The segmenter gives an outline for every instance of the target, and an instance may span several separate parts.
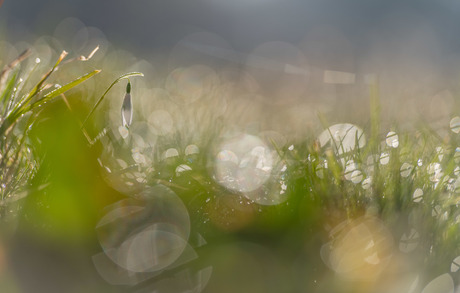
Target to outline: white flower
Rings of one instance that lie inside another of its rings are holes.
[[[127,128],[131,125],[133,116],[132,105],[132,101],[130,92],[131,88],[130,82],[128,82],[126,90],[126,93],[123,101],[121,110],[122,122],[122,126]]]

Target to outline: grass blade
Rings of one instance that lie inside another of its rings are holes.
[[[21,111],[21,109],[26,107],[26,106],[32,99],[35,96],[39,93],[42,88],[43,83],[47,80],[50,75],[55,71],[58,66],[67,55],[68,53],[65,51],[63,51],[55,64],[52,69],[47,72],[42,78],[34,87],[31,91],[23,100],[18,103],[18,108],[13,110]]]
[[[92,77],[102,71],[100,70],[95,70],[91,72],[86,74],[63,86],[48,93],[41,99],[32,104],[24,110],[24,113],[29,111],[43,104],[48,102],[69,90],[77,86]]]
[[[4,83],[5,83],[8,76],[9,72],[13,69],[19,64],[27,58],[31,53],[32,52],[28,49],[23,52],[14,60],[4,67],[0,74],[0,87],[3,87]],[[1,2],[0,5],[1,7]]]
[[[97,102],[88,115],[85,119],[82,124],[81,129],[83,129],[86,123],[103,100],[112,87],[119,82],[124,79],[127,79],[131,77],[139,76],[143,77],[144,75],[143,73],[137,72],[132,72],[120,76],[110,85]]]

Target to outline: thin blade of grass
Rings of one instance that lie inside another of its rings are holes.
[[[56,70],[58,66],[67,55],[68,53],[65,51],[63,51],[56,62],[52,69],[47,72],[38,83],[34,86],[32,90],[19,101],[10,113],[9,113],[0,127],[0,135],[4,136],[6,132],[16,123],[20,116],[32,108],[28,106],[30,102],[42,89],[44,83],[52,73]]]
[[[87,61],[90,60],[99,49],[99,46],[96,46],[94,50],[93,48],[93,50],[87,57],[83,56],[83,55],[79,57],[79,60],[83,61]]]
[[[60,95],[77,86],[92,77],[102,71],[100,70],[95,70],[82,76],[63,86],[52,91],[48,93],[42,98],[29,106],[25,109],[25,113],[31,110],[52,100]]]
[[[13,69],[19,64],[23,61],[29,56],[31,52],[30,49],[27,49],[21,53],[17,58],[4,67],[0,74],[0,87],[3,87],[4,82],[5,83],[8,76],[9,72]]]
[[[49,77],[56,69],[58,66],[67,55],[68,53],[64,50],[59,57],[57,61],[51,70],[48,71],[42,78],[34,87],[28,95],[19,103],[18,104],[18,109],[20,109],[24,107],[30,102],[32,98],[38,94],[42,88],[42,86],[44,83]]]
[[[17,72],[14,73],[14,74],[7,83],[5,88],[2,93],[0,99],[3,105],[3,113],[2,117],[4,117],[8,111],[10,102],[14,97],[13,96],[13,90],[17,80]]]
[[[139,76],[143,77],[144,75],[143,73],[137,72],[132,72],[130,73],[129,73],[122,75],[115,80],[107,89],[99,99],[88,115],[85,119],[82,124],[81,129],[83,129],[86,123],[103,100],[112,87],[119,82],[124,79],[127,79],[131,77]]]

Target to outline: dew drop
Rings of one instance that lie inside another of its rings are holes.
[[[413,169],[413,166],[411,164],[407,163],[403,163],[400,169],[400,173],[402,177],[408,177],[411,173]]]
[[[396,148],[399,146],[399,138],[397,134],[395,132],[391,131],[387,134],[386,139],[386,143],[389,147]]]
[[[421,202],[423,199],[423,190],[419,188],[418,188],[414,191],[413,196],[413,201],[417,203]]]
[[[381,165],[385,165],[389,163],[389,154],[387,153],[382,153],[380,156],[380,163]]]
[[[363,175],[361,171],[360,170],[356,170],[352,172],[351,177],[351,181],[356,184],[357,184],[361,182],[363,178]]]
[[[362,181],[362,188],[366,190],[370,188],[372,183],[372,177],[369,177],[367,178]]]
[[[460,133],[460,117],[456,116],[455,117],[451,119],[450,123],[450,127],[451,131],[457,134]]]

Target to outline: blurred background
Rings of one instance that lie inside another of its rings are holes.
[[[12,202],[5,240],[0,241],[0,289],[9,293],[66,292],[352,292],[451,293],[460,282],[458,236],[460,212],[456,209],[460,183],[458,138],[460,119],[456,114],[460,108],[460,2],[452,0],[188,0],[63,0],[57,1],[5,0],[0,9],[0,63],[2,67],[29,47],[33,56],[23,65],[24,72],[35,72],[31,79],[38,80],[65,49],[74,62],[64,63],[49,81],[52,89],[97,68],[103,71],[41,112],[27,139],[37,168],[25,194]],[[145,77],[131,77],[134,119],[129,129],[121,125],[120,111],[126,87],[125,81],[115,85],[87,124],[83,136],[81,123],[96,101],[115,78],[131,71],[143,72]],[[428,131],[411,131],[420,122],[429,124]],[[77,58],[88,55],[99,45],[99,49],[88,62]]]
[[[454,0],[432,1],[428,0],[384,1],[351,0],[347,1],[327,0],[275,0],[225,1],[221,0],[171,1],[136,0],[132,1],[35,1],[5,1],[0,11],[0,19],[4,33],[12,43],[49,35],[57,38],[68,51],[91,50],[82,42],[90,36],[100,38],[103,49],[110,44],[150,63],[159,77],[164,77],[177,67],[203,63],[215,70],[230,66],[249,70],[250,74],[267,89],[256,93],[269,99],[274,87],[280,87],[281,80],[270,86],[279,77],[266,71],[286,71],[286,64],[292,66],[290,75],[307,77],[303,79],[284,78],[285,84],[294,84],[297,92],[292,95],[312,100],[315,106],[328,98],[338,111],[351,103],[362,103],[366,109],[367,90],[359,92],[360,83],[378,78],[385,97],[383,108],[390,120],[400,120],[399,101],[414,116],[446,116],[446,111],[433,115],[426,109],[419,109],[421,100],[430,104],[434,96],[454,95],[458,89],[460,40],[458,36],[460,5]],[[270,60],[261,71],[257,59],[261,56]],[[351,119],[343,111],[339,111],[339,119]],[[452,99],[448,98],[445,108],[454,105]],[[360,115],[366,120],[367,116],[364,110]],[[320,106],[322,112],[329,111]]]
[[[209,31],[219,35],[238,51],[248,52],[260,44],[270,41],[280,41],[299,43],[313,28],[326,25],[335,27],[350,41],[353,47],[359,49],[355,55],[366,53],[372,43],[372,39],[385,37],[385,42],[395,42],[402,36],[410,38],[412,32],[429,29],[426,33],[433,34],[442,52],[457,51],[460,47],[460,41],[457,36],[458,31],[460,6],[456,1],[448,0],[433,1],[427,0],[416,1],[412,0],[401,1],[355,0],[344,1],[330,0],[306,0],[302,1],[290,0],[256,0],[244,1],[202,0],[186,1],[174,0],[168,1],[150,0],[118,1],[100,0],[96,1],[82,0],[45,1],[35,2],[23,0],[5,1],[0,14],[3,24],[12,32],[11,36],[21,40],[26,32],[40,35],[52,33],[62,20],[68,17],[76,17],[88,25],[101,29],[110,41],[135,51],[147,53],[151,50],[170,49],[182,38],[193,31]]]

